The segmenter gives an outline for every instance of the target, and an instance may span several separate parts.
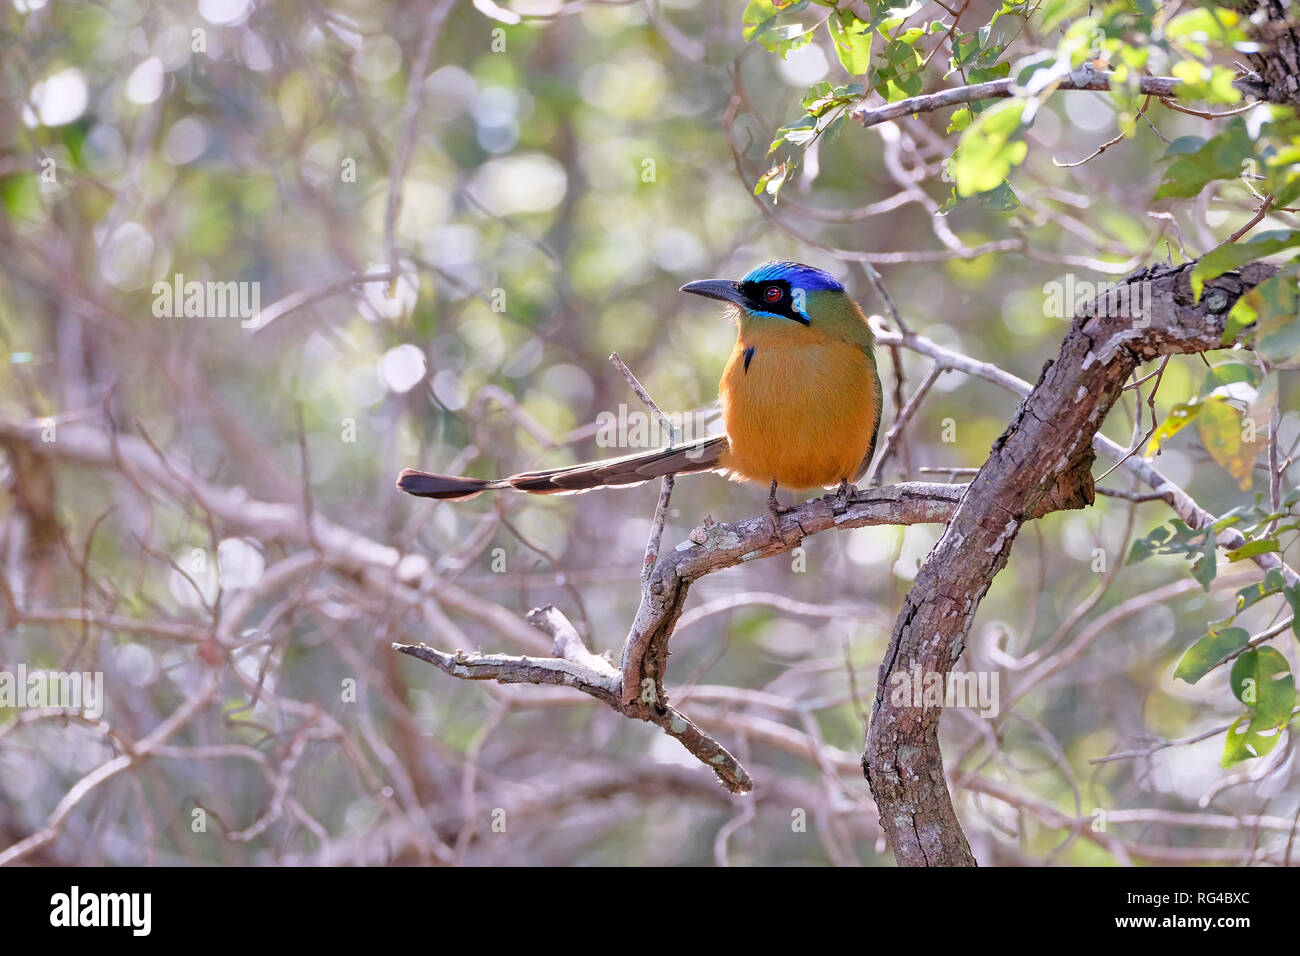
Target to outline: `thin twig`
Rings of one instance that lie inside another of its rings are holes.
[[[1081,166],[1103,154],[1106,150],[1124,140],[1128,132],[1122,129],[1115,137],[1102,144],[1089,155],[1075,162],[1064,163],[1052,158],[1053,164],[1061,168],[1071,168]],[[1149,96],[1144,99],[1143,105],[1139,111],[1138,117],[1145,117],[1146,112],[1153,98]]]
[[[1010,77],[915,96],[879,107],[863,105],[851,109],[847,115],[865,128],[910,115],[993,98],[1006,98],[1018,95],[1021,89],[1016,78]],[[1113,73],[1106,71],[1078,70],[1060,78],[1055,89],[1069,91],[1108,91]],[[1172,97],[1181,81],[1173,77],[1142,76],[1139,80],[1139,92],[1164,98]]]
[[[1270,194],[1263,198],[1255,214],[1247,223],[1230,235],[1223,245],[1235,243],[1264,219],[1274,203],[1274,196]]]
[[[410,161],[426,76],[434,46],[444,23],[456,0],[442,0],[430,9],[417,53],[409,72],[405,99],[399,121],[396,143],[389,172],[389,187],[384,224],[384,234],[387,263],[391,273],[396,274],[399,270],[399,260],[395,232],[402,201],[402,184]]]
[[[643,560],[641,580],[643,589],[647,586],[649,574],[658,558],[672,491],[674,486],[674,475],[668,474],[661,479],[660,491]],[[680,429],[659,407],[619,355],[615,352],[608,358],[622,374],[638,397],[656,414],[669,436],[668,447],[672,448],[681,440]]]

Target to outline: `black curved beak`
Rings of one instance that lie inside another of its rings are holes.
[[[683,285],[679,291],[686,292],[742,306],[746,304],[741,288],[740,283],[728,280],[698,280]]]

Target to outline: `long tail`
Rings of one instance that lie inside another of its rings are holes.
[[[538,494],[572,494],[601,487],[634,485],[671,474],[683,474],[724,469],[723,457],[730,450],[726,436],[715,436],[682,445],[633,455],[550,470],[527,472],[492,480],[433,474],[410,469],[403,470],[397,479],[397,488],[414,496],[442,499],[462,500],[471,498],[486,490],[507,489]]]

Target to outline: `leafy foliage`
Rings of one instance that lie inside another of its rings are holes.
[[[1224,343],[1228,344],[1240,338],[1252,346],[1263,360],[1276,364],[1292,364],[1300,360],[1300,261],[1294,261],[1282,267],[1279,272],[1252,289],[1235,303],[1225,328]]]
[[[1238,615],[1268,599],[1282,595],[1291,611],[1290,631],[1300,641],[1300,586],[1289,586],[1281,570],[1271,568],[1262,580],[1239,589],[1232,613],[1211,625],[1208,632],[1186,649],[1174,671],[1175,677],[1193,685],[1226,663],[1234,661],[1229,682],[1235,697],[1251,711],[1233,723],[1226,736],[1222,764],[1226,767],[1243,760],[1268,754],[1278,743],[1280,729],[1288,724],[1296,704],[1295,683],[1285,656],[1272,647],[1252,639],[1249,631],[1234,623]],[[1238,561],[1260,554],[1283,551],[1282,536],[1300,531],[1300,491],[1295,491],[1284,501],[1284,510],[1274,512],[1264,507],[1261,495],[1253,506],[1235,508],[1204,529],[1192,529],[1177,519],[1134,542],[1128,562],[1137,563],[1154,555],[1179,554],[1192,561],[1192,573],[1207,591],[1218,570],[1214,538],[1226,528],[1236,527],[1246,539],[1246,544],[1226,553],[1228,561]]]

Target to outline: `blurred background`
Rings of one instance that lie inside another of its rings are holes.
[[[1116,106],[1104,93],[1054,96],[1029,132],[1035,151],[1013,179],[1018,205],[969,200],[945,212],[949,112],[843,130],[809,150],[775,202],[758,184],[777,129],[798,119],[810,85],[852,81],[824,33],[783,59],[742,38],[743,2],[294,3],[17,0],[0,11],[0,567],[9,593],[0,667],[104,673],[104,717],[0,706],[0,851],[29,864],[891,864],[858,763],[879,662],[902,596],[941,529],[878,527],[814,535],[797,552],[711,574],[694,587],[673,643],[667,685],[675,703],[743,760],[758,782],[749,798],[732,797],[671,738],[568,689],[462,682],[391,650],[394,641],[468,650],[544,654],[523,613],[555,603],[596,651],[617,654],[633,618],[657,485],[553,499],[511,495],[453,504],[414,500],[393,490],[401,467],[489,476],[625,453],[598,442],[599,416],[644,411],[608,355],[616,350],[663,408],[706,422],[735,332],[712,303],[676,292],[693,278],[738,278],[765,258],[804,260],[841,276],[865,310],[894,323],[868,272],[875,267],[913,332],[1033,382],[1069,325],[1044,304],[1046,282],[1103,280],[1207,250],[1249,217],[1248,193],[1152,206],[1166,140],[1216,129],[1212,121],[1166,111],[1095,161],[1067,168],[1116,135]],[[1220,671],[1194,686],[1172,678],[1181,654],[1260,572],[1248,563],[1225,567],[1206,593],[1175,556],[1123,566],[1131,542],[1171,517],[1166,504],[1100,497],[1096,507],[1031,524],[983,603],[962,668],[999,675],[998,716],[953,709],[942,730],[958,813],[982,863],[1281,863],[1299,806],[1289,737],[1270,757],[1222,768],[1223,729],[1241,713]],[[886,482],[952,478],[927,469],[978,467],[1015,410],[1017,395],[952,370],[937,378],[877,477]],[[705,475],[678,481],[663,545],[671,549],[708,515],[727,522],[763,512],[766,490]],[[1190,428],[1164,445],[1157,465],[1216,515],[1244,498]],[[880,353],[888,427],[933,363],[903,348]],[[171,290],[190,282],[234,284],[254,311],[188,314]],[[1167,364],[1154,405],[1160,416],[1198,391],[1206,364],[1189,356]],[[1146,430],[1131,392],[1104,427],[1125,448]],[[1057,41],[1010,15],[998,27],[1025,46]],[[1267,627],[1278,609],[1263,602],[1242,625]],[[1300,431],[1290,411],[1279,432],[1285,447]],[[926,89],[941,84],[947,54],[938,55]],[[1136,490],[1122,470],[1102,484]],[[997,8],[973,2],[972,23]],[[917,20],[951,17],[929,4]]]

